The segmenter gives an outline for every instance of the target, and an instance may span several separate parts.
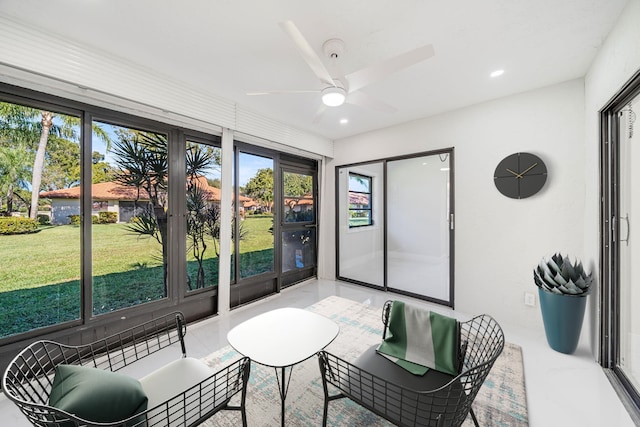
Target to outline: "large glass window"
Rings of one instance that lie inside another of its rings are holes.
[[[186,147],[186,193],[187,285],[187,291],[193,291],[217,286],[218,281],[220,225],[221,159],[221,148],[187,140]]]
[[[167,274],[168,218],[167,214],[168,188],[168,156],[167,135],[93,121],[94,134],[100,130],[108,136],[108,144],[94,143],[94,164],[103,164],[93,170],[91,188],[92,206],[92,230],[93,314],[97,315],[163,298],[167,295]]]
[[[273,231],[274,223],[273,216],[274,194],[274,162],[272,158],[241,152],[239,156],[239,186],[240,196],[238,201],[239,211],[239,219],[234,236],[238,241],[239,247],[239,278],[245,278],[274,271],[274,238]]]
[[[80,281],[80,229],[74,219],[79,212],[80,154],[81,127],[79,117],[45,109],[34,108],[7,102],[0,102],[0,263],[0,338],[79,319],[81,314]]]
[[[316,163],[236,141],[232,165],[234,180],[224,191],[233,191],[229,206],[221,206],[221,150],[219,137],[175,126],[0,84],[0,344],[0,372],[22,342],[37,337],[86,342],[136,324],[142,318],[164,314],[177,306],[192,319],[217,313],[217,289],[220,282],[219,267],[221,233],[232,238],[231,261],[231,307],[271,294],[315,274],[316,202]],[[221,213],[233,212],[231,224],[220,224]],[[289,168],[283,175],[283,163]]]

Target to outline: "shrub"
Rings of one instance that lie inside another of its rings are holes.
[[[38,221],[29,218],[17,217],[2,217],[0,220],[0,234],[5,235],[22,234],[33,233],[38,230]]]
[[[75,225],[80,225],[80,215],[69,215],[68,217],[70,221],[70,224]]]
[[[99,212],[98,217],[98,223],[103,224],[117,223],[117,213],[115,212]]]
[[[50,219],[49,215],[43,214],[38,214],[37,219],[39,224],[42,225],[49,225],[50,223]]]

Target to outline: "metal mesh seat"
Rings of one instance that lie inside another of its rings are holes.
[[[504,334],[498,323],[489,315],[481,315],[460,324],[460,345],[461,367],[459,375],[453,376],[430,370],[422,377],[414,376],[383,357],[374,353],[376,349],[371,349],[357,360],[349,362],[325,351],[319,352],[318,356],[325,397],[324,402],[323,427],[327,425],[328,402],[346,397],[398,426],[423,426],[427,427],[460,426],[470,413],[476,426],[479,425],[471,406],[478,392],[495,361],[504,348]],[[388,324],[389,302],[383,310],[383,323]]]
[[[243,425],[246,427],[245,398],[251,360],[243,358],[225,367],[185,390],[177,390],[171,398],[129,418],[108,423],[98,423],[86,420],[49,405],[49,398],[54,378],[56,366],[63,364],[84,366],[111,371],[117,371],[175,343],[180,343],[182,356],[186,357],[184,338],[186,328],[183,313],[175,312],[89,344],[78,346],[70,346],[44,340],[34,342],[23,350],[11,361],[2,378],[2,388],[9,399],[13,401],[33,425],[44,427],[73,427],[88,426],[113,427],[196,426],[220,410],[228,409],[241,411]],[[240,403],[237,407],[229,405],[231,398],[241,392]]]

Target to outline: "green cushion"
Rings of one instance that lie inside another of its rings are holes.
[[[49,398],[49,404],[88,421],[108,423],[126,419],[147,409],[147,398],[140,384],[136,379],[120,374],[89,367],[70,365],[58,365],[56,369],[51,392]]]

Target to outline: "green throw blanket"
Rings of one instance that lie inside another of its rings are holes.
[[[453,375],[458,374],[458,333],[457,320],[446,316],[398,301],[393,301],[389,317],[388,330],[386,338],[377,348],[377,352],[386,357],[410,372],[417,375],[424,375],[430,368]]]

